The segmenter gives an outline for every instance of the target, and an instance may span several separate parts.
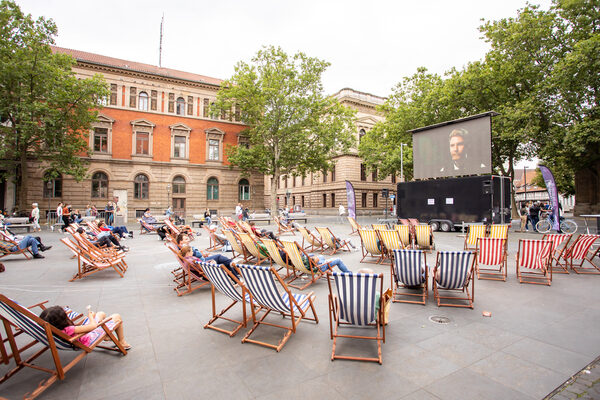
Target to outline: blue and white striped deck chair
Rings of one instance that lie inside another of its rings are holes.
[[[393,252],[393,260],[391,266],[391,286],[393,290],[393,294],[392,301],[425,305],[428,295],[428,269],[426,263],[426,253],[422,250],[415,250],[395,249]],[[420,301],[407,300],[403,298],[405,296],[421,297]]]
[[[0,294],[0,319],[4,326],[11,348],[16,366],[0,379],[0,385],[24,367],[29,367],[49,373],[50,377],[40,383],[34,391],[26,394],[24,398],[31,399],[36,398],[56,381],[64,379],[67,372],[96,347],[119,352],[125,355],[127,353],[113,333],[120,323],[114,324],[112,328],[108,327],[106,322],[102,321],[98,326],[104,330],[89,347],[82,344],[75,337],[71,337],[34,314],[28,309]],[[27,359],[23,360],[14,336],[13,330],[15,326],[44,347],[36,352]],[[32,362],[50,348],[55,369],[44,368],[33,364]],[[64,366],[59,356],[58,350],[81,350],[80,354]],[[107,336],[117,347],[113,348],[100,345]]]
[[[468,251],[440,251],[437,255],[437,259],[433,274],[434,278],[432,282],[434,297],[437,301],[438,306],[464,307],[473,308],[474,294],[474,264],[475,258],[472,252]],[[450,291],[458,291],[465,294],[467,297],[447,296],[442,296],[439,290]],[[456,302],[465,300],[468,301],[468,305]],[[449,300],[449,302],[442,303],[443,300]],[[471,289],[469,294],[469,284],[471,284]]]
[[[242,327],[246,327],[247,321],[251,318],[247,316],[246,307],[246,302],[251,303],[251,297],[244,285],[239,281],[237,277],[233,274],[224,266],[206,262],[201,262],[200,264],[205,275],[212,285],[211,291],[212,295],[212,318],[204,327],[228,334],[232,338]],[[225,308],[218,314],[216,312],[215,290],[217,290],[234,301]],[[226,312],[238,302],[242,302],[243,316],[242,322],[223,316]],[[229,330],[213,325],[219,318],[236,324],[234,329]]]
[[[272,267],[255,266],[238,264],[237,267],[252,298],[252,317],[255,324],[242,340],[242,343],[248,342],[257,344],[274,349],[279,352],[291,335],[295,333],[297,324],[304,318],[318,322],[318,318],[313,303],[314,297],[313,292],[306,294],[292,294],[286,284]],[[251,334],[262,324],[283,329],[287,331],[277,345],[250,339]],[[284,316],[289,316],[291,320],[291,326],[284,326],[263,321],[271,311],[279,312]],[[261,318],[257,319],[254,304],[261,306],[266,312]],[[315,318],[310,318],[305,315],[310,307]],[[277,287],[274,276],[283,289],[283,292]]]
[[[383,312],[385,305],[380,295],[383,291],[383,274],[349,273],[334,273],[328,272],[329,300],[330,336],[333,341],[331,360],[340,359],[377,362],[382,364],[381,342],[385,343],[385,327],[383,323]],[[378,357],[365,357],[349,356],[336,354],[337,338],[347,338],[373,340],[377,342]],[[342,334],[338,333],[340,326],[365,327],[376,327],[377,335],[373,336]],[[335,282],[335,292],[332,286],[331,280]]]

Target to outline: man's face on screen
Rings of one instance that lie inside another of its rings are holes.
[[[463,137],[459,136],[453,136],[450,140],[449,144],[450,146],[450,154],[453,161],[457,161],[461,160],[464,156],[464,150],[465,148],[464,141]]]

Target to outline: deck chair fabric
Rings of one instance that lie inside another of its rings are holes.
[[[552,270],[551,265],[553,245],[551,241],[531,239],[519,239],[516,268],[516,273],[520,283],[542,284],[550,286],[552,281]]]
[[[478,241],[476,255],[475,268],[478,279],[499,280],[506,281],[507,273],[507,259],[505,250],[506,246],[505,239],[479,237]]]
[[[405,248],[402,242],[398,231],[389,229],[387,230],[378,230],[376,231],[383,246],[383,260],[387,259],[385,258],[391,259],[393,255],[393,250],[401,249]]]
[[[315,229],[317,230],[324,244],[329,248],[330,252],[329,254],[332,255],[340,251],[346,250],[347,251],[351,251],[350,242],[349,240],[344,240],[336,237],[331,231],[328,227],[316,227]]]
[[[433,292],[438,306],[463,307],[473,308],[474,294],[474,276],[473,269],[474,257],[472,252],[468,251],[440,251],[437,255],[436,265],[434,269],[434,277],[432,281]],[[451,292],[459,292],[465,295],[464,297],[454,296],[443,296],[440,290]],[[467,304],[462,303],[462,301],[467,301]],[[461,300],[461,303],[456,302]],[[471,290],[469,291],[469,285]]]
[[[299,294],[292,293],[273,268],[239,264],[237,267],[252,298],[252,304],[257,304],[265,310],[264,315],[258,320],[254,307],[252,307],[252,316],[254,325],[242,340],[242,344],[248,342],[271,348],[279,352],[296,329],[300,321],[304,319],[314,320],[318,324],[318,319],[313,302],[315,297],[313,293]],[[260,325],[265,325],[279,328],[285,331],[283,338],[276,345],[252,339],[251,336]],[[264,321],[272,310],[290,318],[290,326],[285,326]],[[312,309],[313,319],[307,315],[308,309]],[[277,288],[276,279],[281,289]]]
[[[237,236],[241,239],[242,244],[254,260],[255,264],[259,265],[268,260],[270,260],[268,251],[262,247],[262,243],[259,245],[248,233],[244,232],[238,232]]]
[[[433,239],[433,235],[432,230],[430,225],[426,224],[414,225],[415,233],[415,245],[418,249],[431,250],[435,248]]]
[[[141,219],[139,219],[140,227],[140,234],[152,233],[156,233],[157,227],[151,224],[146,223],[146,222]]]
[[[348,220],[351,226],[352,230],[350,234],[350,235],[354,234],[358,234],[358,231],[361,227],[353,217],[347,217]]]
[[[404,225],[395,225],[395,230],[399,233],[400,237],[401,240],[405,248],[409,248],[412,246],[411,237],[411,229],[410,225],[406,224],[406,225],[402,224]]]
[[[126,355],[126,351],[115,336],[114,332],[121,322],[109,324],[110,318],[99,322],[100,335],[87,347],[77,340],[81,335],[71,337],[44,321],[27,309],[3,295],[0,295],[0,316],[8,337],[12,352],[12,356],[16,366],[0,379],[0,385],[24,368],[29,367],[49,373],[50,377],[39,383],[36,389],[24,396],[28,399],[34,399],[40,395],[57,380],[63,380],[67,372],[86,356],[96,348],[100,348],[117,352]],[[26,359],[22,358],[14,336],[13,330],[15,326],[44,347]],[[51,352],[54,365],[53,369],[33,365],[33,361],[49,349]],[[70,351],[81,351],[78,355],[64,366],[57,350]],[[101,345],[106,337],[117,347],[109,347]]]
[[[426,304],[428,292],[428,269],[426,263],[426,253],[422,250],[393,249],[392,254],[393,254],[391,266],[391,286],[393,290],[392,302],[398,302],[421,304]],[[421,297],[421,301],[413,300],[406,300],[406,295],[408,298]]]
[[[594,259],[600,252],[600,245],[595,251],[592,247],[596,241],[600,241],[600,235],[588,234],[580,234],[577,238],[568,248],[564,253],[563,258],[570,269],[579,274],[600,274],[600,265],[595,263]],[[590,267],[585,267],[583,266],[586,261],[592,266]],[[575,260],[580,260],[579,264],[575,264]]]
[[[359,262],[373,262],[378,264],[382,262],[384,253],[382,245],[378,235],[376,231],[371,229],[360,229],[359,234],[361,241],[362,258]],[[365,261],[368,256],[371,260]],[[372,260],[374,257],[377,260]]]
[[[233,258],[240,256],[244,259],[244,262],[248,262],[251,258],[252,260],[252,255],[248,252],[241,242],[237,234],[231,229],[222,228],[222,230],[228,241],[232,249],[232,254]]]
[[[127,269],[127,266],[121,257],[110,257],[96,256],[80,245],[76,240],[72,240],[68,238],[63,238],[59,240],[76,256],[78,263],[78,270],[69,281],[74,281],[104,270],[110,269],[112,268],[122,279]]]
[[[298,229],[302,236],[303,237],[302,246],[305,250],[310,251],[314,251],[318,250],[322,251],[324,247],[323,241],[312,233],[305,227],[299,225]]]
[[[203,225],[203,227],[207,232],[209,236],[209,247],[204,250],[211,252],[214,251],[221,249],[224,245],[221,240],[217,236],[215,230],[211,229],[208,225]]]
[[[10,346],[8,337],[3,338],[0,331],[0,362],[4,364],[8,364],[13,357],[13,353],[11,351],[9,354]],[[24,344],[20,344],[21,347],[18,348],[17,354],[19,354],[33,346],[38,342],[34,340]],[[32,310],[36,308],[43,310],[46,308],[45,305],[48,301],[43,301],[28,307],[27,308],[28,310]],[[15,327],[14,328],[13,335],[15,337],[25,333],[16,326],[11,324],[11,328]],[[20,305],[17,301],[15,303]],[[73,319],[75,316],[73,314]]]
[[[274,240],[265,238],[260,238],[263,244],[267,250],[269,254],[272,266],[274,262],[279,267],[278,270],[285,269],[287,273],[285,277],[290,277],[293,271],[293,266],[289,258],[288,254],[283,251],[280,252],[280,248]],[[284,253],[282,258],[282,252]]]
[[[295,228],[288,226],[284,224],[283,223],[279,217],[273,217],[278,229],[278,234],[281,235],[286,233],[290,233],[295,236]]]
[[[209,284],[205,274],[201,266],[201,262],[196,263],[183,258],[175,248],[169,245],[169,248],[174,254],[181,269],[181,274],[174,273],[176,278],[175,281],[177,284],[173,290],[176,291],[178,297],[191,293]]]
[[[340,359],[377,362],[382,365],[382,357],[381,344],[385,342],[385,326],[383,322],[383,311],[385,307],[382,300],[383,286],[383,274],[341,273],[328,273],[330,332],[330,336],[333,341],[331,360]],[[346,338],[372,340],[377,342],[378,353],[377,357],[361,357],[336,354],[337,338]],[[365,327],[374,327],[377,331],[376,336],[340,334],[339,329],[344,326]],[[335,291],[332,286],[331,281],[335,282]]]
[[[372,229],[375,230],[385,230],[389,229],[389,226],[386,224],[372,224]]]
[[[483,224],[472,224],[468,225],[466,238],[465,236],[464,250],[477,250],[478,240],[480,238],[486,238],[486,232],[487,226]]]
[[[567,249],[568,249],[569,243],[572,237],[572,234],[560,234],[544,234],[541,240],[551,241],[553,250],[551,266],[553,270],[553,273],[558,273],[567,274],[569,273],[567,264],[563,258],[563,256]]]
[[[508,240],[508,234],[510,225],[508,224],[494,224],[490,225],[490,232],[489,237],[491,238],[495,238]]]
[[[284,250],[288,256],[290,261],[293,266],[293,278],[288,281],[289,286],[295,288],[302,290],[314,283],[320,278],[324,276],[325,271],[331,270],[331,266],[327,263],[321,264],[316,264],[308,255],[295,241],[282,241],[282,243]],[[305,285],[296,285],[291,283],[305,277],[311,277]],[[324,266],[328,267],[323,271],[322,267]],[[308,265],[305,264],[305,260]]]

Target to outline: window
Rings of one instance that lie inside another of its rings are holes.
[[[294,174],[292,177],[292,187],[296,187],[296,177]]]
[[[179,97],[178,99],[177,97],[176,114],[179,115],[185,115],[185,100],[182,98],[184,97]]]
[[[58,198],[62,197],[62,176],[54,171],[47,171],[44,175],[43,182],[44,186],[43,195],[44,198]]]
[[[94,128],[93,149],[95,152],[108,153],[108,128]]]
[[[177,176],[173,178],[172,183],[173,194],[185,194],[186,192],[186,182],[184,177],[180,176]]]
[[[241,120],[241,115],[240,106],[236,104],[235,107],[235,114],[234,119],[237,123],[238,122]]]
[[[377,181],[378,173],[377,168],[375,168],[372,172],[372,179],[373,181]]]
[[[92,175],[91,198],[108,198],[108,177],[105,173],[101,172],[97,172]]]
[[[227,118],[227,114],[224,108],[223,110],[222,108],[220,116],[222,120],[226,120]]]
[[[156,111],[157,109],[157,92],[156,90],[152,90],[151,93],[151,110]]]
[[[204,98],[203,101],[203,117],[206,118],[209,116],[209,100],[208,98]]]
[[[360,168],[360,180],[362,181],[366,181],[366,169],[365,165],[361,163]]]
[[[331,207],[335,207],[335,193],[332,193],[331,196]]]
[[[335,182],[336,178],[336,170],[335,165],[334,165],[331,171],[331,181],[334,182]]]
[[[193,115],[193,96],[188,96],[187,100],[188,102],[187,111],[187,115]]]
[[[391,182],[395,184],[397,180],[396,176],[397,175],[393,174],[391,176]]]
[[[305,176],[302,176],[301,185],[304,186],[305,184]]]
[[[130,90],[130,104],[128,105],[132,108],[135,108],[136,106],[136,95],[137,91],[135,87],[131,87]]]
[[[360,142],[365,135],[366,133],[364,129],[360,129],[359,134],[359,144]]]
[[[373,194],[373,208],[377,208],[378,206],[378,193],[376,192],[374,193]]]
[[[305,208],[305,197],[303,194],[301,197],[301,204],[302,208]]]
[[[145,92],[143,91],[139,93],[139,101],[138,106],[139,110],[146,111],[148,111],[148,94]]]
[[[215,139],[210,139],[209,142],[209,160],[219,160],[219,140]]]
[[[187,138],[184,136],[174,136],[174,150],[173,157],[176,158],[186,158],[186,146]]]
[[[287,190],[288,186],[288,179],[287,175],[283,177],[284,184],[284,188],[286,188]]]
[[[219,184],[217,179],[213,177],[208,179],[207,184],[207,200],[218,200],[219,198]]]
[[[327,197],[326,193],[324,193],[322,194],[323,200],[323,207],[326,208],[327,206]]]
[[[147,132],[136,132],[136,154],[141,155],[149,155],[149,144],[150,134]]]
[[[169,93],[168,98],[168,111],[169,113],[173,113],[174,111],[174,93]]]
[[[134,199],[149,199],[149,180],[147,176],[143,174],[137,174],[134,179]]]
[[[361,207],[366,208],[367,206],[367,193],[363,192],[362,194],[361,192]]]
[[[117,105],[117,84],[111,84],[110,87],[110,105]]]
[[[239,200],[250,200],[250,185],[248,180],[246,179],[241,179],[238,184],[239,190]]]
[[[322,175],[323,183],[327,183],[327,172],[328,174],[327,170],[323,170],[322,173]]]

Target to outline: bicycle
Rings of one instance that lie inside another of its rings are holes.
[[[536,228],[539,233],[547,233],[551,231],[554,223],[551,213],[548,213],[545,218],[540,220],[536,225]],[[566,219],[561,216],[560,219],[560,231],[564,233],[571,234],[576,232],[578,228],[577,224],[574,220]]]

